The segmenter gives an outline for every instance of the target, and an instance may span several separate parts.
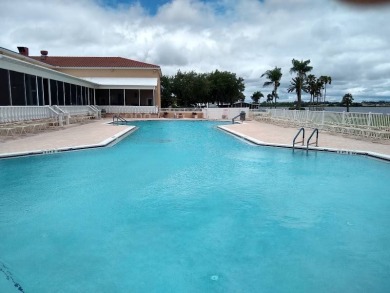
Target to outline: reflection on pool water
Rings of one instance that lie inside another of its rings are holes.
[[[113,147],[108,148],[4,160],[0,160],[0,292],[306,292],[384,292],[390,288],[390,205],[389,194],[390,164],[364,157],[299,151],[250,145],[216,129],[217,122],[167,121],[132,122],[138,130]]]

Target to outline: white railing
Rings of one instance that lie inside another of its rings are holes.
[[[92,106],[86,105],[84,106],[56,106],[60,109],[66,113],[70,114],[71,115],[93,115],[97,116],[98,110],[93,108]]]
[[[250,114],[251,118],[258,121],[268,121],[274,124],[293,127],[306,127],[315,128],[332,133],[346,135],[361,138],[390,140],[390,114],[374,113],[339,112],[317,111],[311,111],[307,110],[303,111],[279,109],[271,109],[266,112],[262,111],[251,111]]]
[[[105,109],[106,113],[119,114],[129,113],[130,114],[139,114],[137,113],[146,114],[156,114],[159,112],[157,106],[108,106],[104,106],[99,105],[101,106],[94,106],[101,110]]]
[[[19,121],[23,121],[39,119],[52,118],[58,118],[58,113],[49,106],[0,106],[0,123],[6,123]]]
[[[204,118],[212,120],[219,120],[221,119],[226,120],[230,120],[239,115],[243,110],[248,116],[249,112],[249,108],[203,108],[202,110]]]
[[[161,107],[160,112],[198,112],[202,111],[202,108],[162,108]]]
[[[281,109],[269,109],[267,112],[270,119],[283,119],[304,125],[307,124],[323,125],[327,124],[362,127],[377,127],[381,128],[386,127],[390,127],[390,114],[372,113],[342,112],[315,111],[303,110],[305,111]],[[251,115],[254,117],[264,115],[264,112],[256,111],[251,111]]]

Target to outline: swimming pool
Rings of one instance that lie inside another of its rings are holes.
[[[253,146],[215,128],[221,123],[192,121],[151,121],[131,123],[140,128],[113,147],[57,154],[0,160],[0,292],[61,292],[385,292],[390,286],[390,207],[389,194],[390,164],[365,157],[312,152],[307,156],[305,151]]]

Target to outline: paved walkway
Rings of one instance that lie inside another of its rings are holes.
[[[289,147],[291,147],[293,139],[297,133],[298,128],[288,127],[284,127],[262,122],[252,121],[247,121],[242,124],[235,124],[223,126],[224,129],[260,144],[271,145],[279,145]],[[319,136],[318,149],[336,150],[361,153],[370,153],[378,155],[383,158],[390,159],[390,141],[380,141],[375,142],[350,138],[337,135],[333,135],[320,131]],[[312,130],[307,128],[305,140],[310,136]],[[315,148],[314,145],[310,147]]]
[[[28,135],[12,138],[8,138],[0,137],[0,157],[12,155],[40,153],[52,151],[101,146],[106,145],[132,129],[131,127],[122,125],[114,126],[105,124],[113,120],[107,119],[102,119],[82,125],[71,125],[62,129],[53,130],[33,135]],[[279,145],[291,147],[292,141],[297,132],[297,128],[288,128],[257,121],[247,121],[243,124],[225,125],[224,129],[260,144],[271,145]],[[324,149],[377,154],[382,157],[390,160],[390,142],[373,142],[348,138],[320,132],[319,137],[319,148]],[[306,140],[309,134],[311,133],[306,133]]]
[[[112,125],[106,124],[113,120],[107,119],[103,119],[81,125],[79,124],[72,125],[54,130],[50,130],[40,133],[8,138],[0,137],[0,157],[9,156],[9,155],[28,154],[48,152],[81,148],[105,146],[129,131],[134,127],[119,125]]]

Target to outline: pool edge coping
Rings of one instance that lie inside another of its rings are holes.
[[[357,150],[351,150],[341,149],[322,147],[315,147],[309,146],[308,150],[321,151],[330,152],[334,153],[352,155],[361,155],[366,156],[385,161],[390,162],[390,156],[383,154],[374,152]],[[219,125],[218,128],[235,136],[239,137],[256,145],[261,146],[275,147],[286,148],[294,149],[307,150],[307,146],[297,146],[293,147],[292,145],[272,143],[264,142],[247,135],[241,133],[237,131],[226,128],[225,125]]]
[[[132,133],[139,128],[135,126],[129,126],[128,128],[121,131],[110,137],[105,139],[99,143],[93,144],[78,145],[69,147],[64,147],[52,149],[35,150],[11,153],[6,153],[0,154],[0,159],[23,157],[37,155],[44,155],[58,153],[63,152],[76,151],[96,148],[109,147],[113,146],[128,135]],[[103,124],[109,124],[108,122]]]

